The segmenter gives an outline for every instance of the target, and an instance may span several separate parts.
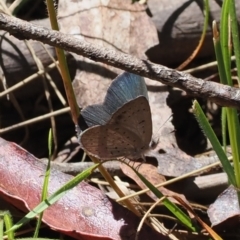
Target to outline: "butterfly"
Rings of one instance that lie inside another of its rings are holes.
[[[143,78],[137,75],[125,72],[114,79],[107,91],[103,104],[96,104],[87,107],[81,111],[81,116],[85,121],[89,128],[81,133],[80,138],[81,147],[89,154],[102,160],[114,159],[123,157],[133,160],[143,158],[146,151],[148,151],[152,136],[152,125],[151,112],[148,100],[147,90],[145,82]]]

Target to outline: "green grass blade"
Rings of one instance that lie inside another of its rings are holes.
[[[35,217],[57,201],[63,196],[70,190],[80,183],[82,181],[88,177],[99,165],[100,164],[95,164],[95,165],[87,169],[82,172],[65,184],[53,194],[46,199],[37,206],[17,223],[10,229],[6,232],[6,233],[10,231],[14,231],[31,220],[31,219]]]
[[[223,148],[226,153],[227,145],[227,111],[225,107],[223,107],[221,111],[221,120],[222,134],[222,138]]]
[[[213,40],[216,58],[218,65],[218,70],[220,78],[220,82],[223,84],[228,84],[225,68],[224,63],[223,57],[222,50],[219,38],[219,33],[217,29],[217,26],[216,21],[213,21]],[[226,152],[227,139],[226,141],[227,135],[227,113],[225,108],[223,107],[221,111],[221,120],[222,136],[224,149]]]
[[[213,40],[215,53],[218,66],[218,71],[220,78],[220,82],[223,84],[228,84],[227,77],[225,69],[224,61],[223,56],[222,49],[219,37],[219,33],[217,28],[217,24],[216,21],[213,21]]]
[[[4,221],[2,216],[0,214],[0,240],[4,239],[3,238],[3,236],[4,234],[3,235],[4,229],[3,231],[4,225]]]
[[[239,81],[240,73],[240,47],[239,36],[238,23],[236,13],[235,1],[234,0],[230,0],[229,7],[231,22],[232,37],[236,64],[237,68],[238,79],[238,83],[240,86],[240,79]],[[240,186],[240,147],[239,149],[240,143],[240,128],[238,116],[236,109],[232,110],[233,118],[233,124],[234,124],[231,130],[233,135],[234,146],[232,148],[234,147],[234,153],[236,157],[233,158],[233,162],[235,171],[235,176],[238,189]]]
[[[239,34],[238,23],[236,13],[235,1],[233,0],[231,0],[229,5],[230,11],[231,22],[232,36],[233,46],[234,52],[236,59],[235,58],[237,69],[238,79],[238,83],[240,86],[240,47]]]
[[[220,35],[220,39],[222,51],[223,60],[224,64],[224,68],[227,79],[226,80],[229,86],[232,86],[231,71],[231,58],[230,60],[231,52],[230,36],[229,25],[229,0],[224,0],[223,3],[221,14],[220,29],[221,30]]]
[[[175,204],[166,198],[164,198],[163,201],[162,201],[166,208],[187,228],[192,231],[197,231],[195,227],[193,225],[190,218]],[[123,163],[127,164],[130,167],[141,180],[155,195],[155,196],[159,198],[164,197],[164,195],[153,185],[145,178],[139,173],[131,166],[125,162]]]
[[[14,240],[14,231],[11,231],[10,229],[13,225],[11,213],[8,211],[3,211],[0,213],[0,217],[3,221],[2,222],[2,226],[3,228],[3,224],[5,225],[6,231],[10,230],[9,231],[7,234],[8,239],[10,240]],[[1,236],[3,234],[1,233],[0,233]],[[0,230],[0,231],[3,230],[3,229]],[[2,238],[0,238],[0,239],[4,239]]]
[[[50,175],[51,161],[50,161],[52,153],[52,148],[53,138],[52,131],[50,128],[48,138],[48,144],[49,156],[48,161],[44,178],[43,187],[41,197],[41,201],[43,201],[47,198],[48,192],[48,188]],[[45,212],[41,212],[37,221],[37,224],[34,232],[34,236],[32,237],[37,238],[38,236],[42,220],[43,214]]]
[[[62,77],[66,95],[68,100],[68,103],[71,109],[71,113],[73,122],[74,122],[75,126],[78,125],[78,121],[79,113],[80,115],[79,109],[74,92],[73,90],[71,78],[65,54],[63,50],[59,48],[55,48],[57,57],[58,58],[60,71]],[[49,17],[52,29],[58,31],[60,31],[59,30],[54,2],[53,0],[46,0],[46,3]]]
[[[235,187],[240,188],[240,147],[239,149],[240,143],[240,130],[239,121],[237,113],[237,110],[232,108],[226,108],[227,114],[227,119],[229,135],[231,148],[232,149],[233,163],[235,174],[236,184],[233,186],[237,186]]]
[[[195,100],[193,104],[193,111],[196,118],[199,123],[201,128],[202,128],[204,133],[210,141],[214,150],[216,153],[228,177],[228,179],[232,185],[236,186],[236,182],[234,173],[233,168],[230,163],[224,151],[221,146],[219,141],[216,136],[208,121],[199,104],[196,100]]]
[[[232,0],[225,0],[223,3],[222,13],[221,26],[221,32],[220,39],[222,51],[224,66],[225,72],[227,79],[228,85],[231,86],[233,85],[231,77],[231,65],[230,61],[231,51],[231,29],[237,30],[235,29],[238,27],[232,25],[234,23],[232,17],[235,18],[236,13],[232,13],[235,11],[235,5]],[[238,189],[240,186],[240,147],[239,149],[240,141],[240,127],[237,112],[235,109],[226,108],[227,116],[227,123],[229,135],[230,143],[232,150],[233,162],[235,174],[235,185]],[[239,34],[235,32],[234,41],[237,46],[237,49],[239,49],[239,37],[237,40],[238,35]],[[231,24],[230,23],[229,19],[232,19]],[[229,17],[231,13],[231,18]],[[230,25],[233,27],[230,28]]]

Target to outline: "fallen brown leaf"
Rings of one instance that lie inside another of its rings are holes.
[[[111,200],[98,189],[85,182],[82,182],[71,190],[58,201],[47,209],[44,213],[43,217],[43,221],[53,229],[60,231],[77,239],[89,240],[102,239],[135,239],[136,231],[139,221],[139,219],[125,208]],[[17,145],[0,138],[0,196],[13,204],[17,207],[23,210],[31,210],[40,203],[41,194],[46,166],[32,155]],[[71,179],[72,177],[57,170],[51,169],[48,195],[50,195]],[[140,232],[139,239],[169,239],[147,226],[144,226]]]

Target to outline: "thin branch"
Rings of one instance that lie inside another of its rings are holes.
[[[168,68],[161,65],[154,64],[146,60],[141,60],[133,56],[91,44],[85,41],[78,39],[73,36],[50,30],[40,26],[34,25],[16,18],[0,13],[0,29],[8,31],[11,34],[20,39],[30,39],[37,40],[55,47],[61,48],[67,51],[82,55],[95,61],[104,63],[124,70],[130,72],[158,81],[171,86],[179,88],[196,97],[207,98],[220,105],[240,108],[240,90],[236,88],[231,87],[217,83],[205,81],[201,79],[192,77],[191,75]]]

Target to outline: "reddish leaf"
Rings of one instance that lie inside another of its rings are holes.
[[[210,206],[207,212],[209,217],[212,224],[212,226],[217,226],[222,228],[224,224],[225,227],[229,226],[233,227],[237,225],[239,225],[239,217],[240,213],[239,206],[239,202],[237,194],[237,191],[233,186],[229,186],[224,192],[219,195],[216,201],[212,204]]]
[[[88,240],[101,239],[135,239],[137,226],[140,220],[133,214],[121,206],[107,198],[100,190],[82,181],[78,186],[71,190],[55,204],[50,207],[44,212],[43,221],[53,229],[58,230],[78,239]],[[19,208],[27,210],[33,209],[40,202],[40,198],[43,182],[45,169],[45,165],[23,149],[15,144],[6,141],[0,138],[0,195],[11,202]],[[49,187],[49,193],[50,195],[73,177],[57,170],[52,169],[51,172]],[[147,226],[143,226],[138,239],[168,239],[168,238],[156,232]]]

